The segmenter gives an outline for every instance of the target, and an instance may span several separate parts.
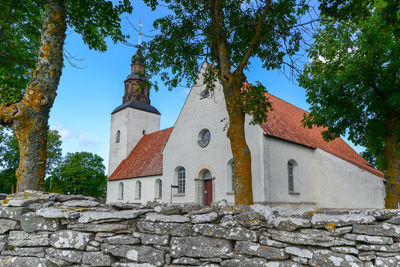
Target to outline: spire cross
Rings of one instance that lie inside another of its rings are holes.
[[[142,19],[139,19],[139,37],[138,44],[140,47],[141,41],[141,37],[142,31],[141,33],[142,29],[142,22],[141,24]]]

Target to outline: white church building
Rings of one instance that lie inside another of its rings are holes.
[[[221,84],[217,84],[213,92],[207,92],[202,81],[204,69],[200,70],[197,83],[190,91],[174,126],[160,131],[160,114],[156,108],[150,105],[150,89],[143,84],[144,59],[138,51],[132,58],[131,71],[126,80],[123,103],[112,112],[110,137],[109,174],[107,181],[107,202],[145,203],[149,201],[154,201],[178,203],[195,202],[207,205],[223,199],[233,203],[234,199],[233,189],[234,167],[226,126],[228,117]],[[383,208],[385,192],[382,173],[374,168],[345,142],[340,137],[330,142],[325,142],[321,135],[322,128],[305,129],[300,125],[305,111],[270,94],[266,94],[272,104],[273,109],[268,115],[268,122],[258,125],[246,124],[246,140],[251,152],[252,164],[254,202],[275,206],[305,206],[317,208]]]

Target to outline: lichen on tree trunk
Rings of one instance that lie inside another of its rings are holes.
[[[253,205],[252,179],[251,162],[251,154],[245,138],[245,114],[240,98],[241,90],[243,82],[236,77],[236,81],[229,86],[225,84],[224,88],[224,92],[227,110],[229,115],[228,137],[230,141],[232,154],[233,154],[235,170],[235,183],[234,188],[235,200],[235,204],[249,205]]]
[[[19,143],[20,155],[20,160],[18,169],[16,173],[17,179],[17,191],[34,190],[41,190],[43,186],[46,162],[46,149],[49,113],[54,101],[63,65],[63,47],[65,36],[66,27],[65,14],[65,0],[44,0],[45,9],[41,34],[41,42],[36,67],[28,83],[22,100],[14,104],[7,106],[3,104],[0,107],[0,124],[10,126],[13,130]]]
[[[398,208],[400,189],[400,164],[398,144],[399,143],[398,132],[398,123],[396,119],[392,118],[386,121],[386,126],[389,131],[388,135],[384,138],[385,144],[384,153],[385,163],[386,161],[385,182],[386,194],[385,201],[385,208],[392,209],[396,209]]]

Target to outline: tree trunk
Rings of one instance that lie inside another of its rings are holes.
[[[224,93],[227,111],[228,111],[229,117],[228,137],[230,141],[234,161],[235,171],[235,182],[234,186],[235,204],[248,205],[252,205],[253,203],[252,181],[251,160],[251,154],[245,138],[245,113],[243,109],[243,105],[240,98],[244,78],[239,78],[232,75],[230,78],[230,83],[228,84],[223,83]]]
[[[20,152],[20,159],[19,166],[16,173],[17,181],[17,192],[28,190],[42,190],[43,188],[46,163],[46,149],[49,113],[54,101],[63,65],[63,47],[65,36],[66,27],[65,16],[65,4],[64,0],[45,0],[45,10],[41,35],[41,43],[36,67],[27,85],[23,99],[19,102],[9,106],[0,105],[0,124],[11,126],[18,141]]]
[[[396,209],[398,208],[400,189],[400,162],[398,145],[399,141],[398,134],[398,123],[396,119],[389,119],[386,124],[386,128],[390,131],[388,135],[384,138],[385,144],[384,152],[384,156],[386,164],[385,181],[386,192],[385,203],[385,208],[392,209]]]

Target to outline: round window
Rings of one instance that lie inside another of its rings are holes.
[[[204,129],[200,131],[198,139],[198,142],[201,147],[205,147],[209,144],[211,137],[210,131],[208,129]]]

